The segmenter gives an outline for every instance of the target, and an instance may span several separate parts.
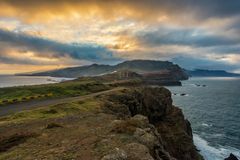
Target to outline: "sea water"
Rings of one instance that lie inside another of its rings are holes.
[[[34,85],[45,84],[54,83],[58,83],[62,81],[68,80],[72,80],[69,78],[59,78],[43,76],[22,76],[4,75],[0,75],[0,88],[9,87],[17,86]]]
[[[168,87],[171,91],[173,95],[173,102],[176,106],[180,107],[183,111],[185,116],[191,123],[194,135],[194,142],[197,147],[206,160],[222,160],[227,157],[231,153],[235,154],[240,159],[240,78],[192,78],[189,80],[182,82],[183,86],[179,87]]]

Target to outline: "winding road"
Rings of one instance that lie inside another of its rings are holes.
[[[123,89],[122,87],[118,87],[110,90],[103,91],[90,94],[81,96],[64,98],[49,99],[41,100],[36,100],[25,102],[0,106],[0,117],[5,116],[22,111],[26,110],[37,109],[35,108],[46,107],[51,105],[55,105],[65,103],[73,102],[77,101],[82,100],[100,95],[115,91],[117,91]]]

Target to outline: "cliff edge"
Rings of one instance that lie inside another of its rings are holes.
[[[107,100],[104,106],[107,113],[116,115],[119,120],[116,120],[111,123],[111,132],[122,135],[126,134],[134,139],[135,141],[125,145],[122,149],[116,150],[102,158],[102,160],[124,159],[129,160],[139,159],[144,160],[152,159],[157,160],[199,160],[203,159],[199,154],[193,143],[191,124],[184,117],[182,111],[178,108],[172,105],[171,92],[165,88],[156,88],[144,87],[142,88],[129,89],[116,93],[107,96]],[[122,157],[119,155],[121,151]],[[119,156],[119,158],[115,157]]]
[[[20,112],[15,114],[4,117],[0,117],[0,160],[11,160],[22,159],[27,160],[38,159],[57,160],[61,159],[84,160],[200,160],[202,159],[195,147],[193,143],[191,127],[189,122],[184,117],[182,111],[178,108],[172,105],[171,92],[162,87],[158,88],[141,87],[131,88],[117,88],[98,94],[89,95],[84,98],[65,103],[48,106],[32,110]]]

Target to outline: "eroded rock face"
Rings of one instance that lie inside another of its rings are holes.
[[[110,129],[111,132],[119,134],[129,134],[127,135],[133,138],[131,138],[134,143],[140,144],[146,147],[150,151],[148,151],[151,156],[156,160],[161,160],[162,158],[160,157],[165,157],[165,159],[163,160],[171,160],[175,159],[171,157],[168,152],[163,149],[161,137],[154,125],[150,124],[147,117],[146,117],[142,115],[136,115],[128,119],[122,120],[115,120],[109,125]],[[125,148],[121,148],[129,154],[133,155],[136,153],[127,152],[128,148],[124,147]]]
[[[156,160],[201,160],[202,158],[197,151],[193,143],[192,134],[192,130],[189,121],[185,120],[183,113],[180,109],[172,105],[171,92],[164,87],[157,88],[145,87],[141,88],[129,89],[114,95],[110,95],[108,99],[112,105],[109,109],[113,114],[115,110],[116,111],[124,111],[125,115],[117,113],[116,116],[123,115],[120,117],[121,121],[115,122],[113,126],[112,131],[119,133],[123,133],[125,132],[133,136],[139,144],[143,145],[148,148],[151,156]],[[124,108],[118,108],[119,106]],[[114,108],[114,111],[111,109]]]
[[[231,153],[228,158],[223,159],[225,160],[238,160],[238,158],[234,155]]]
[[[134,100],[130,101],[130,104],[125,103],[129,108],[130,111],[132,115],[140,114],[144,115],[148,117],[150,122],[154,124],[166,116],[172,109],[172,103],[171,94],[167,89],[163,88],[144,88],[135,90],[131,93],[132,97],[132,99]],[[131,104],[131,102],[135,102],[133,103]]]

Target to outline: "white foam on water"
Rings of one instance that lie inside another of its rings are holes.
[[[240,150],[236,149],[237,148],[227,147],[223,147],[217,148],[210,146],[206,140],[202,139],[199,135],[195,134],[193,134],[193,137],[194,143],[196,146],[199,151],[200,149],[200,153],[204,158],[206,160],[224,160],[224,158],[226,158],[232,153],[239,158],[240,158]]]
[[[213,124],[202,123],[201,125],[205,127],[211,127],[212,125]]]

